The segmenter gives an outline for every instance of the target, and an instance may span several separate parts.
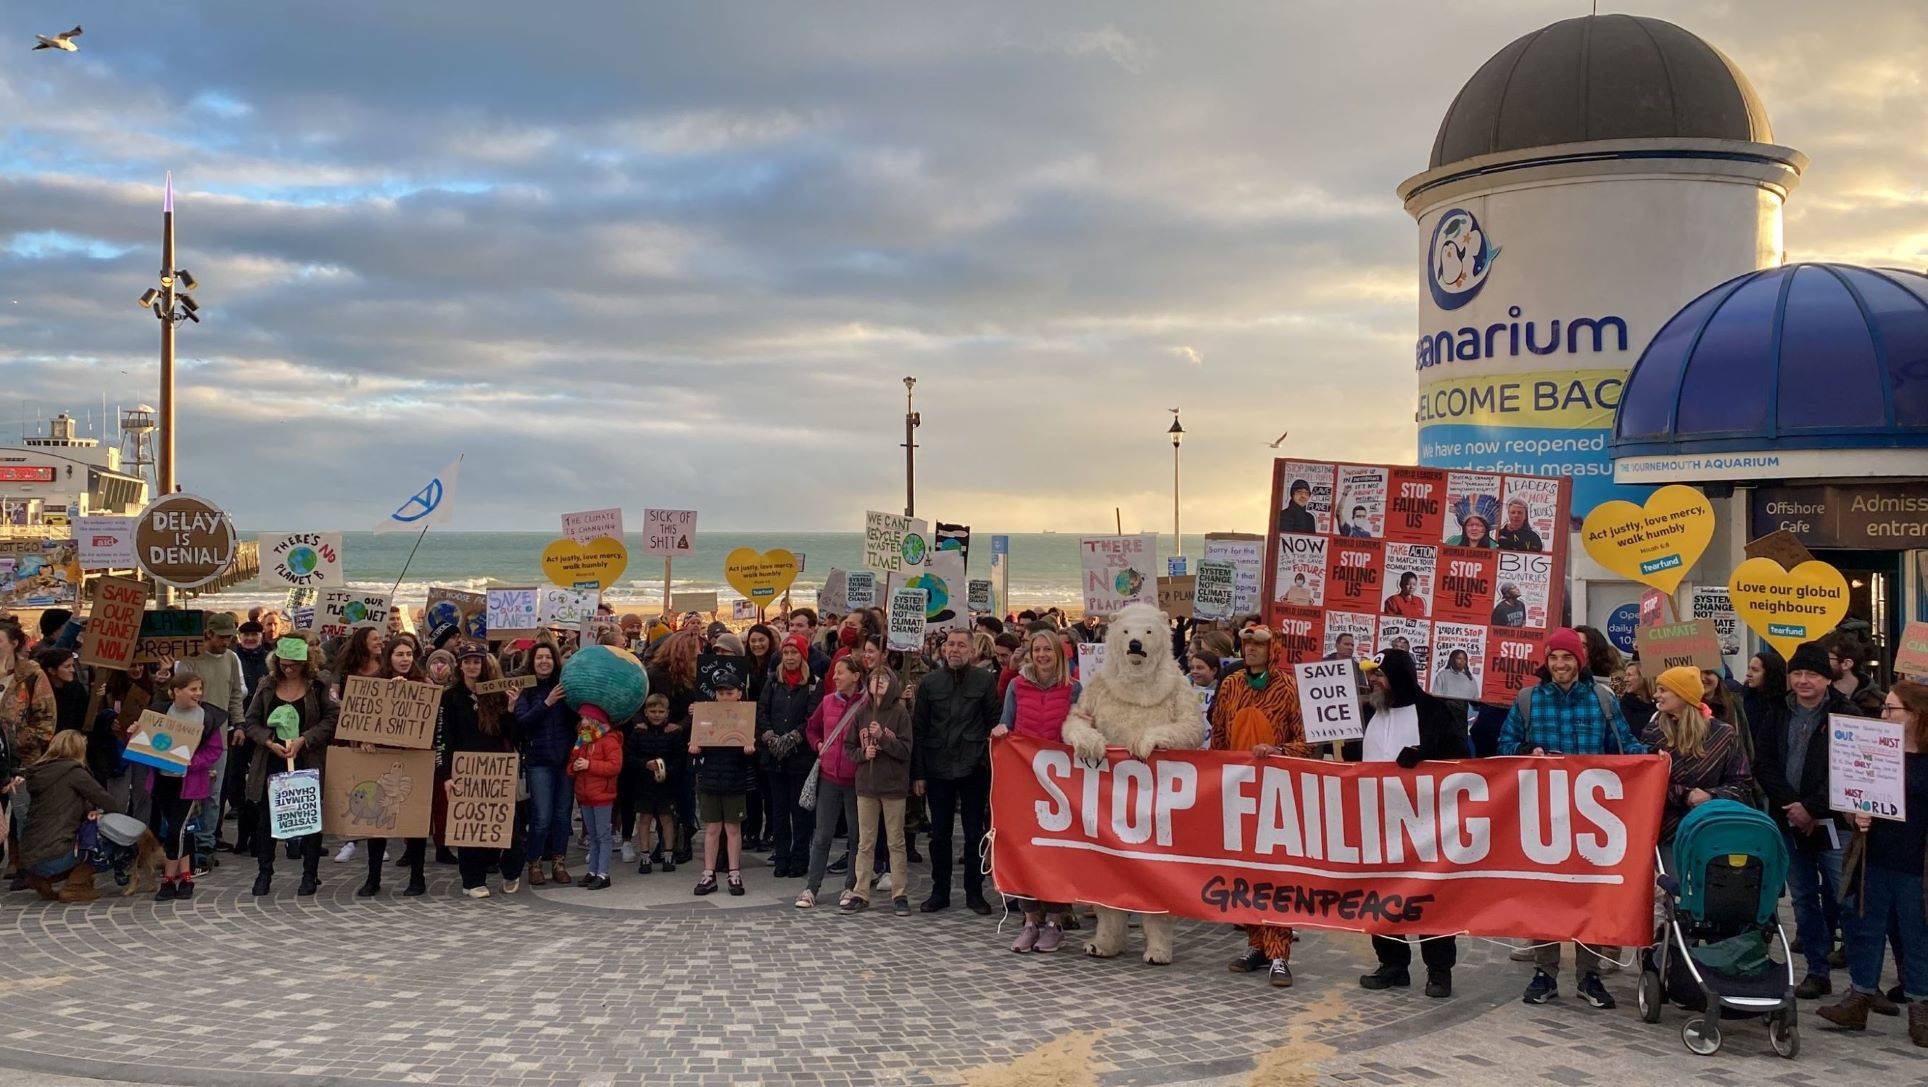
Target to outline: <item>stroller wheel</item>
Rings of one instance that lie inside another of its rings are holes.
[[[1794,1059],[1801,1049],[1795,1010],[1789,1009],[1782,1012],[1777,1012],[1769,1018],[1767,1028],[1769,1039],[1776,1053],[1783,1058]]]
[[[1660,1021],[1664,1002],[1662,980],[1657,970],[1642,970],[1638,983],[1637,992],[1637,1003],[1641,1019],[1648,1023],[1656,1023]]]
[[[1687,1049],[1697,1055],[1708,1056],[1717,1053],[1721,1047],[1723,1038],[1717,1025],[1709,1024],[1701,1017],[1695,1017],[1687,1021],[1682,1028],[1682,1038]]]

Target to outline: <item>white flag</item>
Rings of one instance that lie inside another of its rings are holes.
[[[462,457],[459,453],[457,458],[375,526],[373,532],[377,534],[390,532],[423,530],[432,525],[446,524],[450,520],[457,479],[457,474]]]

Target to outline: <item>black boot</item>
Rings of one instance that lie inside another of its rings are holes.
[[[1403,988],[1410,987],[1411,981],[1409,968],[1382,963],[1374,972],[1361,976],[1359,980],[1360,986],[1368,990],[1382,990],[1395,987]]]

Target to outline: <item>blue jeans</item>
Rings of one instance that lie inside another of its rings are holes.
[[[226,768],[226,758],[215,761],[212,767],[210,780],[211,790],[208,798],[202,801],[194,817],[196,828],[193,852],[195,856],[205,856],[213,853],[221,828],[220,815]]]
[[[1851,979],[1855,990],[1871,994],[1879,989],[1884,949],[1892,925],[1898,937],[1896,956],[1904,976],[1907,998],[1914,1001],[1928,999],[1928,918],[1924,918],[1923,875],[1867,866],[1860,890],[1860,902],[1845,905],[1842,918]]]
[[[528,771],[530,826],[525,853],[532,862],[565,857],[572,827],[573,783],[563,766],[540,766],[530,765]]]
[[[606,877],[610,872],[612,857],[612,823],[613,805],[584,805],[580,808],[588,841],[586,865],[590,874]]]
[[[1833,945],[1832,912],[1827,903],[1838,901],[1842,860],[1841,849],[1808,852],[1793,833],[1784,830],[1784,839],[1791,856],[1786,887],[1792,900],[1798,934],[1807,963],[1807,973],[1821,979],[1830,978],[1828,957]]]
[[[50,879],[67,874],[79,863],[80,857],[76,852],[28,865],[28,871],[43,878]]]

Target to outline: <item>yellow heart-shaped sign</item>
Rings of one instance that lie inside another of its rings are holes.
[[[1738,565],[1729,580],[1730,601],[1739,617],[1784,657],[1789,659],[1800,644],[1818,639],[1833,630],[1847,613],[1850,589],[1839,570],[1821,561],[1802,562],[1790,571],[1768,558],[1751,558]]]
[[[726,556],[724,572],[727,582],[747,599],[760,607],[772,601],[791,586],[798,574],[796,555],[786,549],[774,549],[760,553],[751,547],[739,547]]]
[[[1641,507],[1620,499],[1599,504],[1584,520],[1582,532],[1585,551],[1608,570],[1671,594],[1708,546],[1714,530],[1714,511],[1705,497],[1692,487],[1670,484],[1654,492]]]
[[[577,588],[592,583],[601,590],[608,590],[628,567],[627,547],[620,541],[607,536],[595,538],[584,544],[564,538],[553,541],[544,549],[541,560],[544,575],[553,583],[564,588]]]

